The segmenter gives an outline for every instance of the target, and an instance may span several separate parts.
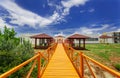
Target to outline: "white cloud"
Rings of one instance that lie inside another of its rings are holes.
[[[88,0],[66,0],[68,1],[63,1],[61,2],[64,7],[66,8],[70,8],[74,6],[84,5]]]
[[[61,5],[54,4],[56,8],[56,9],[52,15],[48,17],[43,17],[37,14],[23,8],[18,5],[13,1],[15,0],[0,0],[0,6],[4,7],[9,13],[11,15],[8,17],[6,17],[11,19],[10,23],[20,25],[18,26],[22,26],[26,25],[30,26],[34,28],[36,28],[36,26],[43,27],[47,26],[48,25],[57,23],[61,21],[64,21],[64,17],[69,14],[70,8],[74,6],[84,5],[88,0],[73,0],[65,1],[61,1]],[[50,1],[48,0],[49,3],[48,3],[49,6],[53,6],[53,3],[50,3]]]
[[[96,24],[91,24],[91,27],[96,27],[98,25]]]
[[[81,5],[83,5],[89,0],[73,0],[61,1],[61,5],[57,5],[53,2],[49,0],[47,0],[49,6],[56,7],[56,11],[57,11],[60,17],[57,19],[60,20],[64,21],[64,19],[63,18],[67,15],[69,15],[70,9],[73,7],[77,7]]]
[[[45,17],[47,18],[38,15],[30,11],[24,9],[17,5],[14,1],[10,0],[1,0],[3,1],[0,0],[1,1],[0,4],[2,6],[10,13],[10,17],[8,18],[12,18],[11,19],[10,23],[17,24],[21,26],[28,25],[34,27],[37,25],[41,27],[47,26],[48,25],[54,22],[55,20],[56,22],[56,19],[60,16],[56,13],[55,12],[52,16],[48,17]]]
[[[61,1],[62,4],[64,8],[64,10],[62,14],[64,17],[64,15],[68,15],[71,8],[72,7],[76,6],[77,7],[81,5],[83,5],[89,0],[69,0],[65,1]]]
[[[88,10],[88,12],[94,12],[96,10],[92,8],[93,9]]]
[[[114,26],[109,29],[113,29],[113,30],[118,28]]]
[[[84,13],[85,11],[86,10],[81,10],[80,13]]]
[[[101,31],[106,29],[111,26],[108,24],[102,24],[101,27],[97,28],[92,28],[82,27],[78,30],[76,31],[83,34],[93,34],[99,31]]]
[[[91,13],[95,11],[95,9],[93,8],[86,10],[80,10],[80,13],[85,13],[86,12]]]
[[[116,30],[118,31],[116,32],[120,32],[120,28]]]
[[[6,27],[11,28],[12,28],[12,26],[8,24],[1,18],[0,19],[0,29],[4,30],[3,29],[6,24]]]
[[[45,8],[46,7],[44,3],[42,7]]]
[[[54,35],[57,36],[66,36],[62,33],[64,32],[60,32],[60,33]]]

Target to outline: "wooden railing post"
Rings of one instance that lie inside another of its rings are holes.
[[[50,50],[49,48],[47,51],[48,55],[48,60],[49,62],[50,54],[49,50]]]
[[[82,78],[84,78],[84,67],[83,64],[84,66],[83,57],[83,52],[80,52],[80,74]]]
[[[41,74],[41,59],[40,52],[37,53],[39,53],[38,60],[38,74],[37,78],[40,78],[41,77],[40,72]]]
[[[68,55],[71,60],[71,56],[70,47],[68,47]]]
[[[71,58],[73,62],[73,57],[74,55],[72,47],[71,50]]]

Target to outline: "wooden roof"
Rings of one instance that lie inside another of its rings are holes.
[[[90,38],[90,37],[83,35],[79,34],[75,34],[73,35],[68,37],[68,39],[83,39]]]
[[[114,38],[112,36],[102,35],[98,38]]]
[[[52,38],[54,38],[44,33],[41,34],[31,36],[31,38],[50,38],[48,39]]]
[[[64,36],[60,35],[54,37],[63,37],[64,39]]]

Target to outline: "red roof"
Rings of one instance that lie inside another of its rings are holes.
[[[90,37],[83,35],[79,34],[75,34],[73,35],[68,37],[70,40],[70,38],[75,39],[82,39],[85,38],[83,39],[89,38],[90,38]]]
[[[30,37],[32,38],[54,38],[44,33],[43,34],[40,34],[36,35]]]
[[[98,38],[114,38],[112,36],[102,35]]]
[[[65,37],[60,35],[58,36],[54,36],[57,37]]]

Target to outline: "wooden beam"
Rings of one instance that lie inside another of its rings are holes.
[[[79,49],[81,44],[81,39],[79,39]]]
[[[83,47],[85,50],[85,39],[83,39]]]
[[[37,46],[37,38],[35,38],[35,49]]]

